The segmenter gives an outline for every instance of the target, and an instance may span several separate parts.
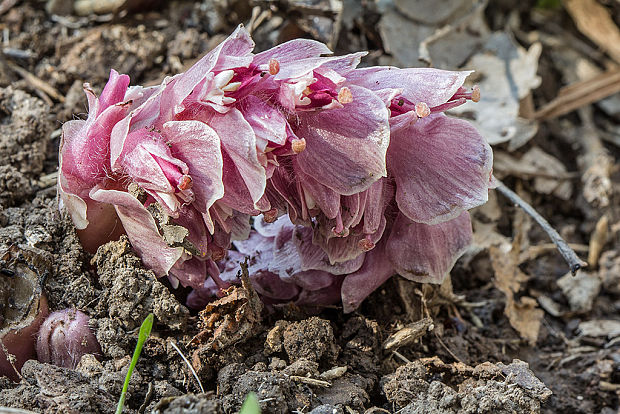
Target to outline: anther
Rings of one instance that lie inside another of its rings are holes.
[[[240,82],[232,82],[220,88],[223,92],[234,92],[238,90],[242,83]]]
[[[353,97],[352,93],[348,87],[343,87],[339,90],[337,99],[339,103],[344,104],[345,104],[353,102]]]
[[[479,101],[481,97],[480,89],[478,85],[474,85],[472,89],[471,98],[473,102],[479,102]]]
[[[271,75],[275,75],[279,72],[280,68],[280,65],[278,60],[272,58],[272,59],[269,60],[269,72]]]
[[[216,75],[213,79],[215,86],[219,88],[223,87],[229,83],[235,75],[235,72],[232,70],[224,70]]]
[[[423,118],[430,115],[431,111],[427,104],[424,102],[417,102],[415,106],[415,111],[418,116],[418,117]]]
[[[304,138],[300,138],[302,139],[293,139],[291,142],[291,149],[292,149],[294,153],[298,154],[304,151],[306,147],[306,142]]]
[[[193,182],[191,176],[187,175],[183,175],[179,180],[178,186],[179,190],[183,191],[191,189]]]
[[[211,259],[214,261],[218,261],[222,260],[226,257],[227,251],[224,249],[218,246],[212,246],[211,249]]]
[[[375,243],[373,243],[370,239],[370,235],[366,235],[366,237],[362,239],[358,242],[358,246],[361,250],[366,251],[366,252],[371,250],[375,247]]]

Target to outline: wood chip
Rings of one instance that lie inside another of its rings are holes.
[[[348,368],[347,366],[343,366],[339,367],[335,367],[324,372],[319,375],[322,380],[326,380],[327,381],[335,379],[340,377],[345,374]]]
[[[600,337],[605,337],[612,338],[620,335],[620,320],[615,320],[595,319],[597,320],[592,320],[581,322],[578,327],[579,332],[581,336]]]
[[[292,380],[310,385],[318,386],[327,388],[331,387],[331,383],[330,382],[321,380],[307,377],[297,376],[292,376],[288,377]]]
[[[589,246],[588,261],[589,266],[594,267],[598,267],[598,262],[604,246],[607,240],[609,221],[607,215],[603,215],[598,221],[592,234],[590,238]]]
[[[389,336],[383,345],[383,349],[388,350],[394,349],[411,344],[433,329],[433,322],[431,318],[424,318],[424,319],[408,325],[395,333]]]

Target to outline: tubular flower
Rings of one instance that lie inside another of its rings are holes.
[[[113,72],[99,99],[87,85],[89,112],[88,119],[64,124],[60,157],[59,192],[61,203],[70,213],[85,243],[100,244],[112,231],[107,227],[117,219],[145,264],[159,276],[168,276],[175,288],[178,283],[195,288],[188,301],[196,307],[235,281],[236,265],[246,254],[254,258],[249,270],[260,294],[270,302],[293,301],[302,304],[327,304],[342,299],[348,312],[395,272],[421,282],[440,283],[469,242],[471,231],[467,210],[486,201],[492,162],[491,148],[468,122],[447,117],[444,111],[479,97],[479,90],[467,91],[462,85],[469,72],[384,67],[356,68],[365,52],[334,57],[324,44],[308,39],[296,39],[254,55],[254,43],[243,26],[184,73],[165,79],[159,87],[129,87],[129,77]],[[263,216],[254,220],[254,231],[250,225],[250,216]]]

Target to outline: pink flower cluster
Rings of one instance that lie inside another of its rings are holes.
[[[363,53],[335,57],[323,43],[304,39],[293,40],[256,55],[249,33],[241,25],[233,34],[184,73],[165,79],[159,87],[129,87],[129,77],[114,71],[99,98],[86,84],[89,107],[88,119],[69,121],[64,126],[60,154],[59,194],[62,206],[68,210],[83,239],[104,241],[114,231],[109,225],[118,219],[143,262],[159,276],[167,276],[173,284],[193,287],[189,302],[200,307],[214,287],[225,287],[238,254],[253,256],[251,275],[264,298],[308,304],[321,304],[342,299],[346,312],[355,309],[363,299],[394,273],[419,282],[440,283],[471,240],[471,226],[467,210],[487,201],[493,155],[488,144],[468,122],[445,116],[443,112],[470,99],[477,100],[478,90],[468,91],[461,86],[469,73],[430,69],[382,67],[357,68]],[[234,239],[237,250],[228,252]]]

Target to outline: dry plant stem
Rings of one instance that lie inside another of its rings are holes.
[[[193,367],[189,361],[184,355],[173,339],[173,340],[169,341],[172,346],[177,352],[181,357],[192,373],[198,384],[202,393],[204,394],[205,392],[202,384],[196,372]]]
[[[538,223],[549,236],[568,265],[572,274],[575,275],[580,268],[587,266],[587,263],[581,260],[554,228],[549,224],[547,220],[540,215],[534,208],[523,200],[514,192],[507,187],[499,180],[495,178],[496,182],[498,183],[497,190],[512,202],[520,207]]]
[[[620,90],[620,68],[613,68],[591,79],[574,83],[561,89],[556,97],[533,114],[533,119],[540,120],[546,120],[555,118],[573,111],[574,110],[605,98],[619,92]]]
[[[584,156],[580,157],[580,167],[582,171],[583,192],[585,200],[589,203],[597,207],[605,207],[609,206],[612,189],[610,175],[614,162],[604,146],[599,136],[593,120],[592,107],[584,107],[579,110],[579,115],[583,124],[579,141],[582,147]]]

